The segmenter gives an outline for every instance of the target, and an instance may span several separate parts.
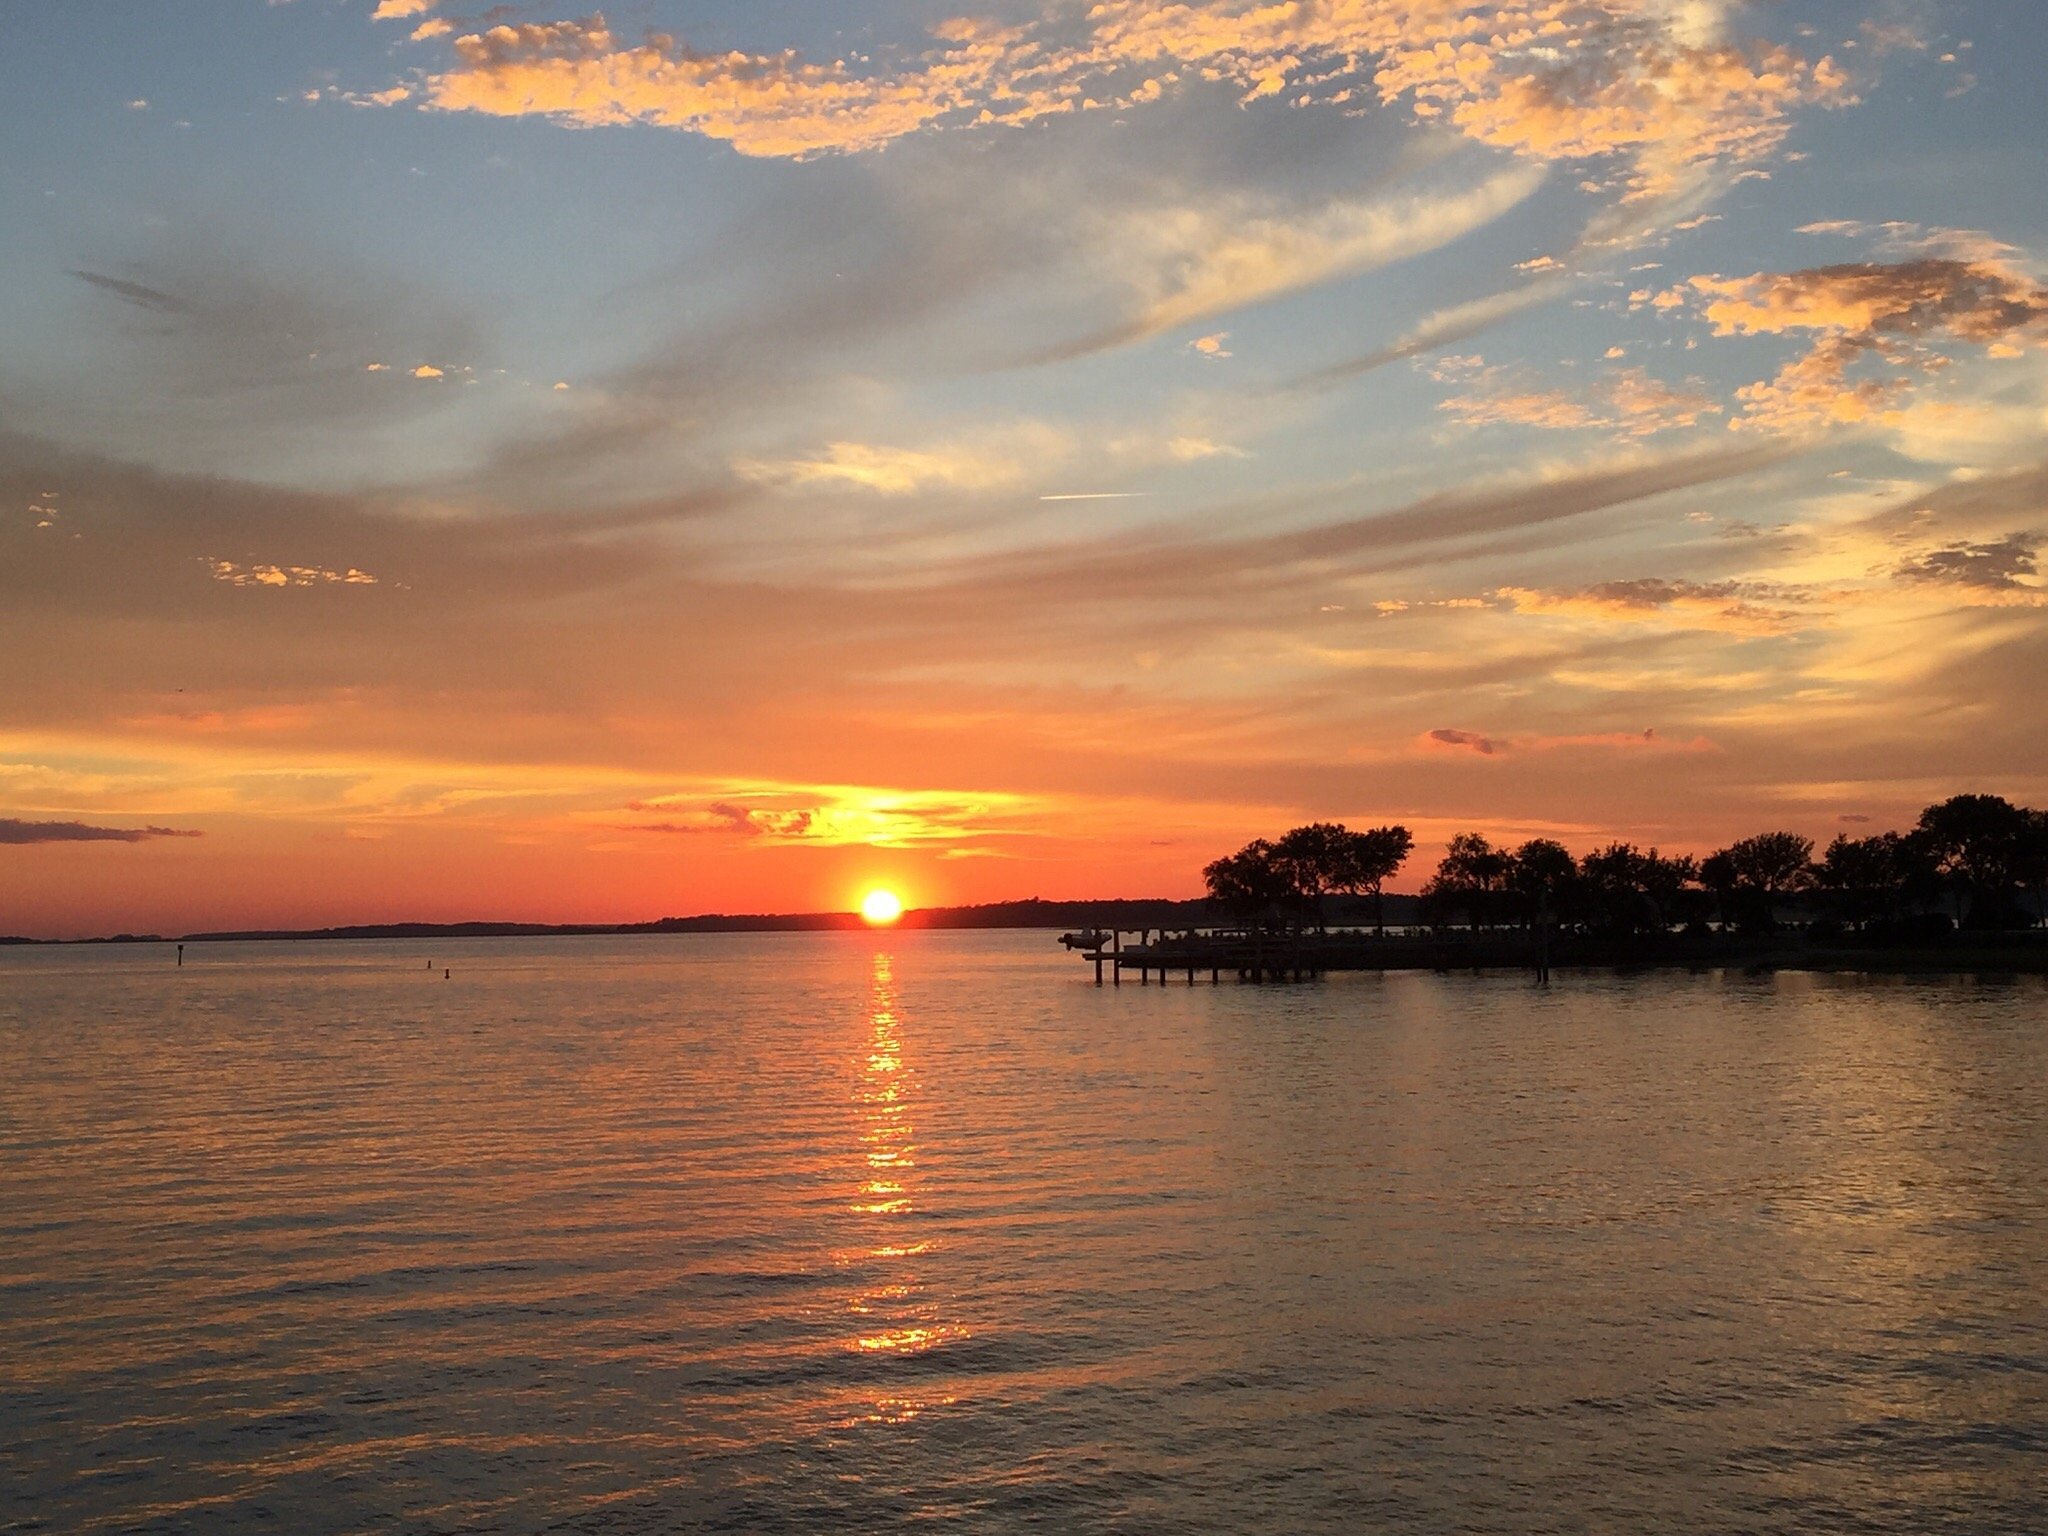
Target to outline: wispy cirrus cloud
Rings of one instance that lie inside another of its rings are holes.
[[[661,819],[615,823],[619,829],[661,835],[727,836],[778,843],[885,848],[947,847],[1023,835],[1040,827],[1046,808],[1026,796],[934,790],[904,790],[842,785],[814,786],[761,784],[727,786],[710,796],[670,795],[629,802],[625,810]]]
[[[1053,357],[1073,356],[1147,337],[1287,294],[1435,251],[1497,220],[1531,196],[1544,179],[1540,166],[1509,166],[1469,186],[1437,186],[1367,199],[1337,200],[1318,208],[1281,210],[1242,197],[1176,207],[1135,210],[1104,233],[1099,245],[1120,272],[1131,273],[1132,313],[1114,326],[1053,349]]]
[[[1654,728],[1636,732],[1603,732],[1553,735],[1495,736],[1457,728],[1437,728],[1427,732],[1422,739],[1425,748],[1467,751],[1485,757],[1495,757],[1514,752],[1545,752],[1576,749],[1651,750],[1666,752],[1701,752],[1715,750],[1711,742],[1703,738],[1675,741],[1660,737]]]
[[[1450,358],[1430,370],[1437,379],[1458,384],[1461,390],[1438,405],[1466,426],[1517,425],[1551,429],[1601,429],[1632,437],[1646,437],[1668,430],[1695,426],[1707,417],[1722,414],[1724,407],[1697,387],[1679,388],[1655,378],[1642,368],[1611,368],[1579,388],[1563,388],[1545,383],[1533,370],[1490,367],[1477,358]]]
[[[1681,579],[1641,578],[1605,582],[1561,592],[1506,585],[1494,593],[1515,612],[1611,623],[1646,624],[1756,636],[1786,634],[1800,627],[1800,614],[1786,603],[1784,593],[1736,581],[1699,582]]]

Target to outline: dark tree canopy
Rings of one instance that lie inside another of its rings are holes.
[[[1411,832],[1397,824],[1356,832],[1341,824],[1317,822],[1293,828],[1276,841],[1258,839],[1206,867],[1203,874],[1211,897],[1239,918],[1256,918],[1275,909],[1317,912],[1324,897],[1337,894],[1373,895],[1377,906],[1383,883],[1397,872],[1414,844]]]
[[[1288,868],[1272,842],[1260,838],[1206,866],[1203,873],[1210,897],[1234,915],[1245,919],[1260,916],[1272,908],[1290,903],[1297,894]]]
[[[1908,923],[1917,930],[1953,920],[1941,907],[1953,897],[1954,919],[1985,928],[2048,922],[2048,814],[1987,794],[1961,794],[1925,808],[1912,831],[1836,837],[1816,862],[1812,839],[1784,829],[1748,836],[1697,860],[1617,841],[1578,857],[1556,840],[1535,837],[1510,850],[1473,831],[1454,836],[1422,893],[1430,922],[1525,926],[1559,923],[1624,935],[1663,932],[1676,925],[1702,925],[1716,912],[1723,925],[1765,930],[1775,927],[1788,897],[1803,896],[1805,911],[1828,923]],[[1262,920],[1277,913],[1320,918],[1321,901],[1332,895],[1373,896],[1377,925],[1384,884],[1400,870],[1415,844],[1408,828],[1390,825],[1357,832],[1339,823],[1313,822],[1294,828],[1275,841],[1256,840],[1204,870],[1211,897],[1238,918]]]

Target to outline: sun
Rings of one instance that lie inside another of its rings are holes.
[[[862,897],[860,905],[861,916],[870,924],[883,925],[894,923],[902,914],[903,905],[896,893],[884,888],[876,888],[868,892]]]

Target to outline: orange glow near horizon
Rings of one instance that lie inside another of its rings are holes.
[[[861,899],[860,912],[865,921],[874,926],[885,926],[895,923],[902,915],[903,903],[896,893],[886,888],[870,889]]]

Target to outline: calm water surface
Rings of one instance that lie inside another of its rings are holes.
[[[1292,988],[1091,988],[1044,934],[786,936],[195,947],[181,972],[155,947],[0,952],[0,1529],[66,1531],[798,1531],[933,1526],[972,1531],[2040,1531],[2048,1515],[2048,991],[2039,982],[1573,975],[1541,993],[1520,977],[1356,976]]]

